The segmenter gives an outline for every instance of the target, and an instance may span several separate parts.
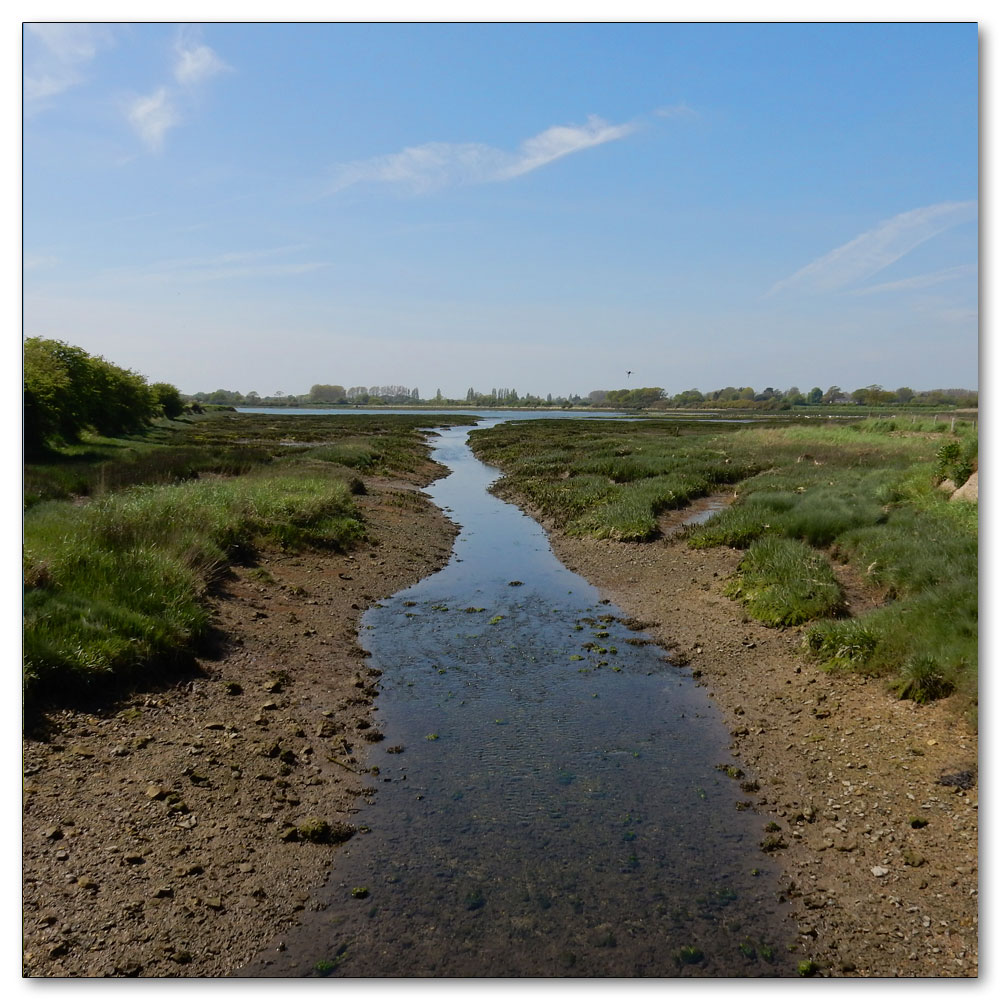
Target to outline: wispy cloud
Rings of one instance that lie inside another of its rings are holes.
[[[180,122],[180,115],[167,88],[161,87],[149,96],[136,98],[129,103],[127,114],[128,121],[145,145],[154,152],[162,149],[166,132]]]
[[[434,142],[406,148],[400,152],[338,165],[329,192],[334,193],[361,182],[373,182],[403,185],[416,192],[425,192],[453,184],[473,184],[505,181],[521,176],[561,158],[604,143],[621,139],[632,133],[637,126],[630,123],[613,125],[596,116],[590,116],[585,125],[557,125],[523,141],[517,151],[511,152],[480,143],[450,143]]]
[[[683,117],[698,117],[698,113],[687,105],[683,103],[674,105],[661,107],[654,110],[654,116],[667,119]]]
[[[24,255],[22,265],[24,272],[38,271],[45,270],[56,267],[60,262],[58,257],[52,255],[28,254]]]
[[[25,25],[25,61],[23,89],[26,114],[36,112],[46,106],[53,97],[86,81],[87,68],[102,48],[113,45],[113,33],[107,26],[76,23],[38,23]]]
[[[303,245],[292,245],[259,250],[230,252],[203,257],[173,258],[148,265],[118,268],[105,272],[103,277],[117,282],[144,283],[206,282],[239,278],[261,278],[291,276],[308,273],[331,266],[330,261],[314,260],[294,261],[287,258],[307,248]]]
[[[904,212],[880,224],[804,267],[787,278],[777,282],[768,294],[791,290],[817,292],[838,290],[871,277],[932,238],[957,225],[976,220],[977,206],[975,201],[941,203]]]
[[[221,73],[231,69],[210,47],[199,43],[190,30],[180,29],[175,44],[174,77],[179,84],[189,87],[198,85]]]
[[[883,283],[856,290],[851,293],[856,296],[903,291],[913,291],[934,286],[960,278],[976,275],[976,268],[971,265],[960,265],[891,282]]]
[[[125,111],[127,120],[147,148],[153,152],[161,152],[168,131],[183,122],[182,107],[188,107],[197,96],[199,90],[208,80],[231,68],[209,47],[201,43],[191,28],[180,28],[174,43],[173,79],[179,86],[164,84],[148,95],[135,97],[127,103]]]

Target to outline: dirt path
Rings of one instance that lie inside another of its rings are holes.
[[[414,486],[437,475],[428,468],[411,482],[368,480],[369,495],[357,498],[375,543],[346,556],[315,554],[271,556],[254,569],[241,568],[227,581],[217,603],[219,625],[229,640],[218,658],[200,661],[201,675],[165,690],[145,692],[102,712],[60,711],[49,716],[47,738],[24,741],[24,969],[29,976],[222,976],[246,962],[310,903],[310,891],[322,885],[336,857],[336,844],[309,841],[306,834],[333,841],[346,832],[360,798],[373,792],[363,766],[366,745],[380,738],[375,702],[376,682],[356,641],[362,610],[446,564],[456,529]]]
[[[978,966],[978,739],[947,702],[923,706],[894,699],[879,681],[822,672],[801,652],[801,629],[771,630],[750,621],[721,591],[724,580],[734,571],[740,553],[725,549],[691,550],[674,536],[644,546],[570,538],[549,531],[557,555],[629,614],[649,623],[649,631],[694,672],[714,700],[730,727],[732,759],[745,771],[747,801],[777,824],[786,893],[794,902],[802,957],[817,962],[823,975],[894,976],[976,976]],[[856,604],[871,600],[857,580],[850,580],[847,594]]]

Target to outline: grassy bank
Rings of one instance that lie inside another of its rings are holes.
[[[766,625],[781,626],[813,623],[805,632],[806,647],[827,669],[848,669],[888,678],[900,696],[926,701],[958,691],[971,706],[977,701],[977,505],[951,502],[935,486],[945,476],[959,482],[975,469],[978,446],[973,423],[875,419],[849,423],[702,424],[651,420],[632,423],[552,421],[503,425],[471,434],[476,454],[504,471],[497,492],[527,504],[567,533],[646,544],[659,536],[658,514],[722,489],[733,494],[735,503],[686,533],[691,547],[724,546],[745,551],[737,571],[726,592]],[[847,617],[834,566],[848,563],[878,598],[878,610],[857,618]]]
[[[98,496],[138,484],[175,483],[207,475],[238,476],[261,466],[307,458],[379,474],[413,470],[427,455],[420,427],[474,422],[469,416],[395,415],[376,416],[335,414],[312,416],[285,414],[269,415],[243,414],[229,411],[187,416],[177,420],[160,420],[144,434],[112,439],[86,433],[80,443],[53,451],[24,467],[24,491],[26,508],[46,500]]]
[[[24,673],[26,706],[65,698],[139,676],[189,656],[210,628],[208,597],[212,586],[232,563],[252,561],[262,548],[326,547],[344,551],[365,537],[365,527],[353,495],[365,489],[356,473],[389,474],[416,470],[428,455],[419,427],[428,422],[404,417],[256,417],[252,415],[224,414],[186,424],[162,425],[147,437],[120,440],[94,439],[25,471],[29,506],[24,519]],[[42,482],[50,492],[72,489],[76,501],[43,499]],[[51,468],[73,468],[73,477],[54,486]]]

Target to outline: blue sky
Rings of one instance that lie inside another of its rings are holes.
[[[468,387],[566,395],[633,384],[709,389],[725,386],[978,386],[978,41],[976,25],[912,24],[172,24],[30,25],[24,32],[23,220],[24,334],[59,338],[187,392],[225,388],[262,393],[305,393],[313,383],[401,384],[463,398]]]

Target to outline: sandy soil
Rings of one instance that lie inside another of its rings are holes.
[[[374,541],[346,557],[325,554],[271,555],[255,570],[238,568],[217,599],[218,623],[227,638],[216,657],[200,661],[198,674],[163,690],[147,691],[105,709],[52,712],[24,746],[24,972],[31,976],[222,976],[247,961],[310,904],[310,890],[322,886],[336,857],[336,843],[314,843],[294,831],[313,820],[326,820],[333,840],[346,833],[360,798],[374,792],[364,768],[364,748],[381,737],[374,700],[378,683],[356,641],[362,610],[446,564],[456,530],[417,488],[441,473],[430,465],[410,481],[366,480],[370,495],[357,498]]]
[[[922,706],[894,699],[880,681],[821,671],[801,652],[802,629],[769,629],[752,622],[720,589],[740,559],[736,550],[690,550],[677,536],[678,516],[663,520],[664,539],[641,545],[568,538],[550,530],[554,549],[565,564],[587,578],[622,609],[649,624],[647,629],[700,679],[730,727],[732,759],[760,787],[746,798],[779,825],[786,894],[793,900],[803,958],[814,959],[825,976],[976,976],[978,967],[978,738],[948,701]],[[876,598],[846,572],[841,575],[853,612],[869,607]]]
[[[336,862],[336,845],[309,841],[295,830],[321,818],[346,836],[358,800],[374,792],[364,771],[364,748],[379,737],[375,678],[355,640],[364,608],[445,564],[456,529],[415,487],[433,478],[429,468],[409,482],[368,481],[369,496],[359,498],[375,542],[348,556],[271,556],[256,570],[238,569],[218,598],[219,623],[228,640],[215,658],[200,661],[200,674],[163,690],[144,692],[104,710],[55,712],[47,718],[48,732],[25,740],[24,871],[25,973],[32,976],[221,976],[239,967],[294,921]],[[746,772],[747,801],[778,824],[786,893],[794,901],[802,957],[815,960],[825,976],[974,976],[977,971],[977,739],[947,702],[923,707],[889,697],[879,682],[822,673],[802,655],[798,629],[772,630],[753,624],[720,591],[739,556],[728,550],[691,551],[670,534],[676,520],[665,519],[667,538],[642,546],[550,536],[559,557],[637,619],[699,677],[731,727],[733,761]],[[856,580],[844,578],[856,609],[873,599]]]

